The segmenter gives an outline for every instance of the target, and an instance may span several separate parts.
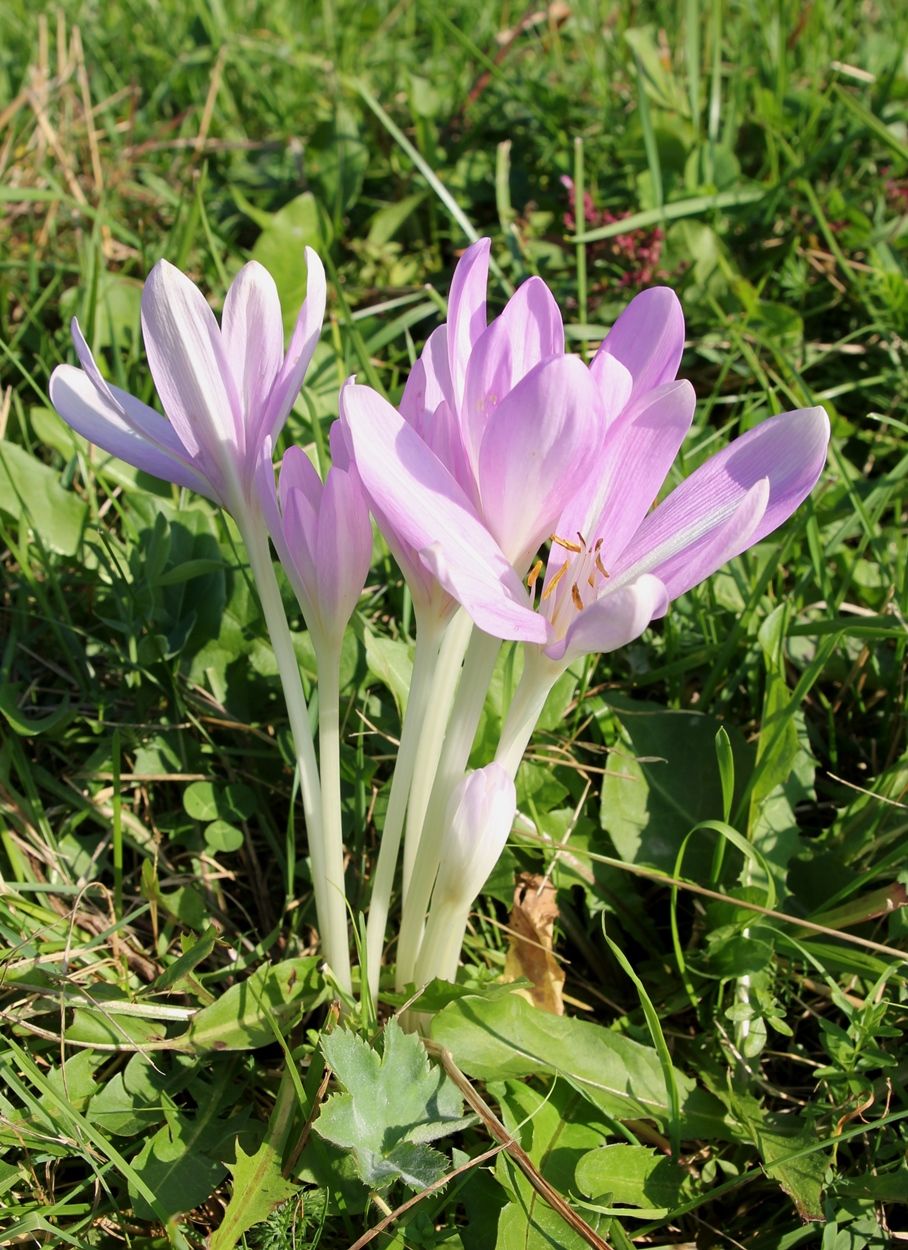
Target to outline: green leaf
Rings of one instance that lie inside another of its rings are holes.
[[[203,834],[207,848],[214,853],[232,853],[237,851],[242,847],[244,840],[244,833],[235,826],[224,820],[215,820],[206,826]]]
[[[296,1186],[282,1175],[280,1157],[272,1143],[266,1139],[254,1153],[247,1153],[237,1141],[235,1162],[227,1164],[232,1177],[232,1194],[221,1223],[211,1237],[210,1250],[231,1250],[246,1231],[267,1219],[274,1207],[290,1198],[296,1191]]]
[[[520,995],[513,995],[492,1001],[468,996],[448,1005],[432,1022],[432,1038],[450,1050],[458,1064],[469,1074],[484,1080],[547,1074],[561,1076],[605,1114],[621,1119],[650,1118],[666,1126],[670,1116],[664,1075],[656,1050],[588,1022],[538,1011]],[[703,1136],[734,1139],[720,1104],[677,1069],[672,1070],[679,1098],[681,1133],[686,1138]]]
[[[366,665],[370,673],[389,689],[393,696],[399,713],[402,719],[406,706],[412,675],[412,658],[409,646],[403,641],[375,635],[367,627],[364,631]]]
[[[716,735],[722,725],[714,718],[697,712],[669,710],[656,704],[610,696],[610,706],[621,727],[621,749],[611,754],[601,791],[601,821],[622,859],[631,862],[644,862],[671,872],[678,851],[688,831],[702,820],[721,817],[725,806],[721,777],[716,765]],[[712,852],[712,840],[700,837],[685,858],[685,870],[691,877],[707,876]],[[726,724],[739,786],[751,773],[751,756],[740,734]]]
[[[293,959],[260,968],[244,981],[232,986],[213,1003],[199,1011],[193,1018],[187,1034],[180,1040],[192,1050],[247,1050],[275,1042],[274,1023],[286,1032],[306,1010],[311,1008],[323,990],[323,981],[318,970],[319,962],[317,956]]]
[[[152,1059],[141,1054],[134,1054],[129,1060],[125,1068],[111,1077],[91,1100],[87,1113],[100,1130],[119,1136],[133,1136],[164,1119],[165,1111],[163,1092],[169,1083],[168,1078],[159,1071]]]
[[[179,1112],[171,1112],[167,1123],[147,1140],[132,1162],[135,1170],[155,1194],[159,1207],[170,1216],[191,1210],[207,1199],[226,1174],[226,1166],[219,1156],[221,1147],[245,1124],[245,1119],[214,1120],[201,1110],[194,1118]],[[141,1219],[152,1219],[154,1214],[141,1195],[129,1188],[136,1214]]]
[[[688,1174],[678,1164],[649,1148],[620,1143],[606,1145],[589,1152],[578,1163],[575,1180],[578,1188],[599,1206],[638,1208],[632,1213],[644,1218],[659,1218],[680,1202],[685,1181],[689,1180]]]
[[[14,518],[26,521],[39,537],[42,544],[63,555],[72,556],[78,551],[88,514],[87,506],[76,494],[63,488],[57,471],[44,464],[19,446],[0,439],[0,511]]]
[[[312,192],[304,192],[273,214],[256,213],[256,219],[263,225],[263,229],[252,250],[252,258],[260,262],[273,276],[279,292],[285,330],[289,332],[295,323],[299,309],[305,299],[307,278],[305,247],[309,246],[320,252],[324,251],[330,239],[330,227]]]
[[[414,1189],[421,1189],[442,1177],[448,1165],[445,1157],[425,1144],[471,1123],[471,1117],[463,1118],[461,1096],[440,1068],[431,1068],[424,1046],[415,1035],[405,1034],[393,1019],[385,1028],[382,1056],[353,1032],[339,1028],[321,1040],[326,1060],[346,1092],[333,1094],[325,1103],[314,1127],[324,1139],[353,1152],[361,1178],[371,1187],[381,1189],[399,1179]]]

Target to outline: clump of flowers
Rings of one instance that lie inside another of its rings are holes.
[[[677,377],[685,337],[679,300],[664,286],[641,292],[619,317],[589,365],[566,351],[561,313],[544,282],[531,277],[492,321],[486,313],[490,241],[482,239],[464,252],[451,282],[446,323],[434,330],[412,370],[398,408],[372,388],[348,379],[330,437],[333,464],[323,481],[301,448],[288,448],[276,485],[273,446],[299,389],[320,330],[325,298],[322,264],[309,252],[309,292],[285,354],[275,285],[261,267],[245,266],[229,291],[220,325],[190,280],[164,264],[152,271],[143,296],[143,327],[151,371],[169,420],[104,380],[76,325],[73,330],[80,367],[59,366],[50,393],[62,417],[100,446],[151,473],[202,493],[233,514],[244,540],[275,650],[296,747],[319,927],[327,963],[342,996],[353,992],[341,808],[338,670],[342,637],[366,581],[371,555],[370,511],[411,588],[417,629],[414,666],[372,888],[361,979],[377,992],[396,884],[401,916],[396,952],[398,988],[455,975],[468,911],[502,851],[516,814],[515,775],[551,686],[579,656],[616,650],[639,637],[679,596],[783,523],[814,487],[825,460],[830,425],[822,407],[775,415],[717,453],[653,507],[694,417],[694,388]],[[522,649],[522,673],[491,759],[472,772],[467,765],[497,655],[504,640]],[[317,750],[268,543],[285,566],[313,639],[319,679]]]

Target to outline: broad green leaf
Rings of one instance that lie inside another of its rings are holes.
[[[656,704],[610,696],[610,707],[622,728],[619,748],[611,752],[601,791],[600,819],[622,859],[630,862],[647,863],[671,872],[678,850],[688,831],[701,820],[721,818],[724,808],[722,781],[716,759],[715,739],[721,723],[714,718],[697,712],[669,710]],[[714,840],[708,835],[696,840],[685,855],[685,872],[692,877],[708,872]],[[734,758],[736,783],[740,789],[751,771],[750,753],[740,734],[731,726],[725,725]]]
[[[618,1143],[603,1146],[588,1153],[579,1161],[576,1171],[576,1186],[599,1206],[639,1208],[633,1213],[644,1218],[657,1218],[679,1204],[689,1174],[671,1159],[647,1147]]]
[[[601,1145],[611,1131],[600,1114],[583,1096],[562,1081],[554,1081],[550,1089],[543,1091],[518,1080],[492,1087],[506,1127],[516,1138],[545,1179],[562,1195],[567,1196],[575,1189],[574,1174],[577,1163],[591,1150]],[[545,1250],[554,1244],[566,1250],[580,1250],[586,1244],[537,1193],[520,1171],[502,1155],[496,1162],[496,1176],[512,1200],[499,1217],[497,1247],[501,1250],[520,1247],[524,1250]],[[598,1218],[595,1214],[587,1218],[596,1227]]]
[[[91,1100],[87,1113],[100,1130],[119,1136],[133,1136],[164,1119],[165,1115],[165,1090],[173,1081],[158,1068],[154,1059],[141,1054],[134,1054],[123,1070],[114,1074]]]
[[[397,1179],[418,1190],[442,1176],[448,1165],[445,1157],[425,1144],[460,1129],[471,1120],[462,1116],[462,1097],[440,1068],[431,1067],[424,1047],[415,1035],[405,1034],[393,1019],[385,1027],[383,1055],[351,1031],[339,1029],[321,1039],[326,1060],[346,1092],[329,1096],[314,1127],[324,1139],[353,1151],[361,1178],[371,1187],[384,1188]]]
[[[537,1010],[518,994],[491,1001],[469,996],[450,1004],[432,1022],[432,1039],[451,1050],[457,1063],[469,1074],[484,1080],[547,1074],[561,1076],[605,1114],[622,1119],[652,1118],[664,1126],[669,1118],[664,1075],[656,1051],[598,1025],[568,1017],[559,1017]],[[673,1069],[680,1105],[682,1137],[709,1136],[727,1140],[733,1137],[720,1104],[680,1071]]]
[[[87,506],[78,496],[61,485],[59,472],[42,463],[20,446],[0,439],[0,512],[27,522],[44,546],[63,555],[72,556],[78,551],[88,514]]]
[[[165,1125],[149,1138],[132,1161],[135,1170],[155,1194],[159,1207],[170,1216],[191,1210],[205,1201],[225,1176],[227,1168],[221,1157],[228,1145],[246,1125],[246,1116],[232,1116],[226,1120],[214,1119],[202,1109],[193,1118],[181,1112],[171,1112]],[[153,1213],[140,1194],[134,1192],[131,1185],[130,1192],[137,1216],[141,1219],[153,1219]]]
[[[179,1041],[192,1050],[247,1050],[275,1042],[274,1022],[284,1031],[290,1028],[305,1010],[313,1007],[323,988],[318,957],[294,958],[260,968],[244,981],[229,988],[213,1003],[199,1011],[193,1018],[188,1033]]]
[[[412,658],[410,649],[404,641],[375,635],[367,627],[364,632],[366,665],[370,673],[389,689],[393,696],[399,713],[402,718],[406,706],[412,674]]]

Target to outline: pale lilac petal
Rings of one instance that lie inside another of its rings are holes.
[[[473,346],[467,367],[461,418],[464,443],[474,474],[478,474],[479,454],[483,436],[491,416],[517,384],[541,362],[555,356],[563,356],[565,346],[563,322],[557,304],[545,283],[539,277],[532,277],[519,288],[500,315],[485,329]]]
[[[439,868],[433,896],[433,907],[449,903],[466,907],[477,897],[503,851],[516,814],[516,791],[514,782],[501,763],[494,762],[469,774],[456,787],[447,808]]]
[[[243,266],[228,290],[222,316],[222,336],[225,355],[232,371],[245,419],[247,446],[255,446],[263,412],[283,360],[283,330],[280,304],[277,289],[272,277],[262,265],[254,261]]]
[[[285,532],[293,552],[300,546],[305,548],[309,562],[314,562],[317,544],[318,518],[321,506],[324,487],[317,471],[301,447],[291,446],[284,454],[279,477],[278,492],[281,510],[286,519],[290,512],[292,499],[294,518],[292,528],[285,524]]]
[[[245,445],[239,397],[224,352],[217,320],[205,299],[190,279],[166,261],[159,261],[149,275],[142,293],[142,328],[150,368],[165,411],[187,451],[195,457],[201,450],[222,472],[230,462],[235,464]]]
[[[275,442],[302,387],[305,374],[320,337],[326,304],[326,282],[323,264],[314,250],[306,246],[305,253],[307,264],[307,293],[296,322],[287,352],[264,411],[257,438],[269,435]]]
[[[505,553],[521,571],[541,544],[551,533],[568,500],[583,487],[599,457],[604,432],[598,396],[587,367],[575,356],[560,356],[539,364],[508,394],[490,418],[480,452],[479,479],[483,518]]]
[[[318,538],[315,550],[318,581],[318,609],[323,628],[330,638],[339,639],[357,604],[370,569],[372,549],[372,532],[367,503],[357,474],[332,467],[325,482],[318,522]]]
[[[645,519],[612,571],[623,575],[633,575],[635,570],[651,571],[681,552],[693,553],[696,544],[706,540],[733,514],[749,490],[762,479],[768,479],[769,493],[765,511],[748,542],[755,543],[783,523],[811,491],[825,463],[829,436],[829,420],[821,406],[782,414],[763,422],[708,460],[678,487]]]
[[[550,659],[569,661],[581,655],[612,652],[640,636],[653,619],[664,614],[669,602],[669,595],[660,578],[645,573],[631,584],[605,595],[579,612],[563,638],[544,648]]]
[[[633,378],[626,366],[613,355],[599,351],[590,366],[590,372],[598,391],[607,429],[610,428],[629,403],[633,388]]]
[[[681,359],[684,341],[684,320],[680,302],[672,290],[666,287],[656,287],[639,293],[621,314],[604,340],[591,366],[593,373],[597,375],[600,357],[604,355],[614,356],[627,367],[634,380],[633,394],[636,398],[647,390],[674,379]]]
[[[750,487],[729,517],[720,526],[681,551],[656,565],[654,572],[665,584],[670,599],[675,599],[706,578],[731,559],[752,545],[761,522],[765,516],[770,494],[770,482],[764,477]]]
[[[608,432],[594,487],[572,496],[558,521],[556,533],[571,541],[576,541],[579,533],[590,546],[602,538],[600,557],[606,568],[611,569],[653,505],[692,422],[695,408],[695,394],[689,382],[679,381],[657,388],[625,412]],[[552,549],[547,570],[546,585],[570,553],[555,544]]]
[[[284,540],[281,514],[278,501],[273,460],[273,448],[270,438],[265,438],[254,467],[253,480],[255,495],[276,548],[282,564],[287,568],[289,563],[289,557],[285,559],[286,547]]]
[[[79,434],[111,454],[145,472],[214,499],[216,495],[212,485],[188,463],[176,437],[166,420],[156,412],[125,392],[105,385],[100,391],[86,372],[69,365],[60,365],[54,370],[50,382],[50,399],[63,419]]]
[[[433,331],[411,370],[399,404],[400,413],[425,438],[425,424],[443,401],[451,401],[453,397],[447,351],[447,325],[441,325]]]
[[[464,252],[454,272],[448,298],[447,331],[448,358],[453,400],[456,408],[462,403],[467,364],[473,346],[486,326],[486,297],[491,240],[483,237]]]
[[[341,392],[341,414],[347,423],[356,466],[383,533],[389,541],[401,542],[421,555],[433,572],[439,571],[444,588],[459,598],[461,591],[470,601],[460,600],[482,628],[487,628],[476,612],[495,623],[498,636],[544,642],[548,630],[543,620],[530,608],[527,592],[492,536],[476,516],[464,492],[434,454],[390,404],[369,387],[348,383]]]

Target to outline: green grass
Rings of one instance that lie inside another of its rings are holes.
[[[47,377],[70,353],[68,319],[76,313],[113,381],[151,400],[138,323],[140,282],[161,255],[186,268],[219,307],[230,278],[250,253],[272,266],[289,316],[300,294],[302,243],[316,245],[330,272],[329,314],[321,346],[284,438],[323,448],[339,385],[352,371],[397,399],[413,354],[437,323],[455,257],[474,235],[493,234],[496,301],[532,272],[545,276],[565,312],[574,349],[588,355],[641,281],[669,281],[684,303],[689,337],[682,368],[700,401],[678,474],[769,413],[822,402],[834,423],[829,465],[813,497],[783,530],[676,603],[664,626],[558,688],[518,780],[523,821],[470,922],[463,973],[496,1021],[515,872],[550,872],[559,894],[555,952],[565,965],[569,1015],[604,1026],[595,1036],[567,1031],[525,1075],[515,1053],[494,1073],[476,1060],[480,1027],[449,1006],[444,1030],[458,1063],[543,1176],[612,1244],[744,1245],[753,1250],[879,1246],[906,1226],[905,847],[908,770],[905,729],[908,260],[908,30],[896,3],[600,6],[585,0],[531,22],[523,6],[320,3],[64,4],[52,11],[7,0],[0,63],[0,562],[0,1228],[6,1241],[83,1246],[203,1245],[236,1188],[263,1198],[245,1245],[349,1247],[383,1212],[310,1124],[324,1095],[318,1031],[333,1024],[303,962],[316,948],[305,840],[294,802],[292,751],[271,650],[232,527],[209,507],[87,448],[48,410]],[[379,557],[346,644],[342,711],[350,901],[364,907],[400,720],[365,633],[407,642],[413,622],[393,561]],[[477,1249],[582,1245],[505,1152],[417,1203],[372,1245]],[[649,1118],[590,1093],[581,1065],[601,1062],[616,1037],[631,1083],[669,1101]],[[494,1145],[489,1119],[436,1144],[456,1166]],[[476,751],[493,741],[511,675],[503,666]],[[563,175],[592,196],[592,216],[576,226]],[[230,1181],[238,1143],[261,1170]],[[685,1103],[690,1077],[723,1122]],[[630,1149],[601,1180],[601,1144]],[[509,1019],[517,1052],[536,1026]],[[306,682],[314,681],[312,650],[297,633]],[[679,1135],[684,1169],[659,1154]],[[727,730],[723,789],[715,734]],[[400,1185],[380,1199],[393,1209],[409,1195]],[[247,976],[260,988],[237,1006]]]

